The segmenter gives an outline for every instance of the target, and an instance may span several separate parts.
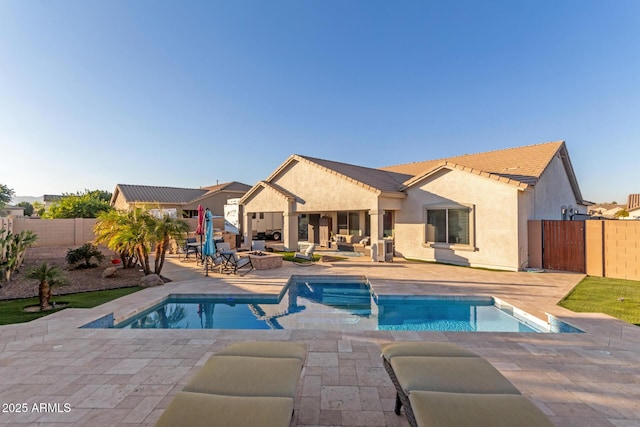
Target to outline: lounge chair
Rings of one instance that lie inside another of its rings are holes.
[[[175,397],[161,416],[156,426],[233,426],[244,427],[260,425],[278,427],[286,427],[290,425],[297,386],[306,354],[306,348],[300,344],[284,342],[244,342],[227,346],[208,360],[203,367]]]
[[[411,393],[409,397],[415,417],[415,426],[490,427],[550,427],[554,426],[546,416],[535,405],[522,395],[502,394],[472,394],[416,391]]]
[[[511,418],[506,425],[547,426],[551,425],[547,418],[536,407],[521,396],[517,388],[489,363],[478,355],[452,343],[398,342],[381,346],[384,366],[397,390],[395,413],[399,416],[402,405],[410,425],[415,427],[431,425],[446,426],[494,426],[496,414],[474,409],[483,402],[508,407],[512,404],[516,407],[528,407],[521,417]],[[441,408],[461,405],[460,409],[454,410],[459,415],[443,413],[442,409],[423,402],[433,395],[428,393],[433,393],[448,401],[448,406],[443,404]],[[467,420],[463,415],[468,406],[470,413],[476,414],[475,418],[471,417]],[[499,396],[493,397],[473,398],[475,396]],[[468,420],[472,424],[465,424]]]
[[[313,261],[313,255],[315,248],[315,244],[310,244],[303,253],[299,252],[295,252],[294,254],[294,258],[304,259],[305,260],[309,261]]]

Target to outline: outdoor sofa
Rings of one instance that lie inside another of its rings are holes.
[[[211,357],[167,407],[156,424],[157,427],[181,426],[251,427],[255,426],[286,427],[290,425],[293,413],[295,395],[306,354],[305,345],[295,343],[259,341],[257,342],[242,342],[229,345]]]
[[[553,425],[543,413],[532,403],[520,394],[519,390],[488,362],[476,354],[452,343],[420,342],[395,342],[381,346],[383,363],[396,389],[396,402],[395,413],[400,416],[400,409],[404,406],[408,422],[413,427],[437,426],[442,427],[506,427],[510,426],[529,427],[552,427]]]

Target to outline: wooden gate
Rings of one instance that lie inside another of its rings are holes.
[[[542,258],[543,268],[545,269],[586,273],[585,254],[585,221],[574,221],[542,220],[542,227],[543,237]]]

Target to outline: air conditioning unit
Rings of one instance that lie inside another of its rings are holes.
[[[372,260],[378,262],[393,262],[393,252],[394,254],[393,240],[387,239],[383,240],[380,240],[375,243],[372,248]]]

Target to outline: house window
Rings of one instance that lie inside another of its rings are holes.
[[[426,207],[426,241],[433,243],[458,244],[469,245],[471,240],[472,207]]]

